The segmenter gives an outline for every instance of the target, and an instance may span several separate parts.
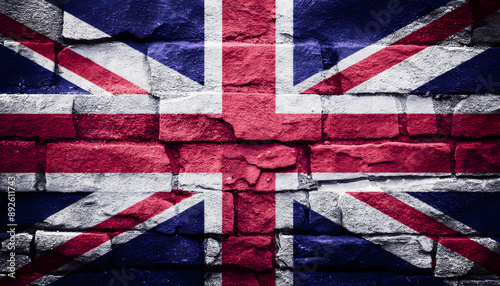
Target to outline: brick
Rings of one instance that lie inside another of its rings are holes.
[[[402,112],[398,105],[397,98],[393,96],[381,95],[365,95],[361,96],[351,95],[342,95],[338,96],[330,96],[322,99],[323,113],[328,113],[324,115],[323,132],[327,139],[377,138],[391,138],[399,135],[399,123],[398,114]]]
[[[225,45],[223,48],[223,88],[224,92],[264,93],[274,93],[275,89],[275,63],[275,47],[270,45]]]
[[[33,0],[28,1],[24,1],[20,3],[16,1],[3,1],[0,5],[0,11],[7,16],[12,18],[22,23],[44,35],[45,35],[54,40],[58,41],[62,40],[62,37],[63,11],[50,3]],[[33,36],[27,29],[22,37],[27,40],[32,40]]]
[[[298,285],[309,285],[313,284],[318,281],[327,281],[333,285],[345,285],[368,286],[378,286],[380,278],[380,273],[376,272],[363,272],[359,273],[353,272],[337,272],[315,271],[311,271],[309,267],[308,270],[299,272],[294,274],[294,283],[301,283]]]
[[[69,46],[71,50],[96,63],[115,74],[122,77],[145,90],[150,90],[150,83],[149,68],[145,53],[146,47],[144,46],[137,45],[133,48],[126,44],[121,42],[109,42],[107,43],[95,43],[91,45],[83,44],[76,44]]]
[[[160,114],[160,140],[167,141],[201,141],[224,142],[230,142],[235,141],[235,139],[232,128],[230,124],[220,119],[220,116],[215,115],[189,114]]]
[[[380,40],[384,43],[395,41],[391,35],[397,27],[403,27],[415,21],[419,25],[425,24],[424,19],[418,19],[433,11],[437,5],[431,2],[415,3],[399,1],[383,1],[374,3],[367,10],[365,2],[347,3],[316,2],[312,4],[296,4],[294,13],[295,27],[294,35],[297,39],[296,42],[301,43],[311,42],[310,38],[317,39],[324,45],[332,45],[335,43],[352,43],[348,46],[352,49],[352,44],[361,45],[365,45],[373,43]],[[424,44],[429,37],[422,37],[406,41],[410,44]],[[465,1],[460,1],[447,6],[448,11],[462,5]],[[470,18],[470,9],[468,9],[466,17]],[[392,29],[387,29],[387,26],[392,27]]]
[[[203,42],[192,43],[186,42],[157,42],[149,44],[147,53],[148,57],[148,61],[151,71],[151,93],[157,96],[162,95],[175,94],[181,91],[186,91],[190,92],[202,89],[205,78],[209,76],[204,74],[204,46]]]
[[[0,120],[5,123],[0,129],[1,136],[36,137],[43,139],[66,138],[75,138],[75,130],[73,124],[73,116],[70,114],[0,114]]]
[[[75,269],[75,265],[81,266],[112,250],[108,235],[103,233],[80,233],[62,232],[36,231],[35,236],[35,246],[37,255],[45,254],[44,262],[40,262],[34,261],[35,270],[39,273],[56,274],[61,274],[66,271]],[[75,253],[78,253],[79,247],[84,248],[86,244],[90,243],[94,244],[98,242],[102,243],[97,248],[85,253],[84,255],[74,258]],[[65,260],[72,261],[76,264],[70,265],[66,265],[56,270],[53,269],[53,267],[49,261],[53,263]],[[79,235],[79,240],[72,240],[76,244],[74,248],[58,247],[59,246],[68,240]],[[94,266],[97,269],[101,269],[105,266],[107,261],[105,260]]]
[[[399,120],[397,114],[328,114],[324,122],[323,129],[326,139],[346,139],[365,138],[369,139],[380,138],[391,138],[399,135]]]
[[[271,172],[260,172],[259,177],[255,180],[253,184],[246,180],[245,177],[235,176],[239,174],[230,169],[231,164],[227,164],[226,166],[230,171],[223,173],[223,179],[224,183],[223,188],[227,190],[248,191],[246,190],[262,191],[273,192],[275,189],[275,173]],[[237,161],[231,161],[235,164],[237,164]],[[242,168],[241,164],[239,167]]]
[[[476,48],[470,48],[433,45],[429,46],[417,44],[400,43],[389,46],[325,80],[305,91],[304,93],[331,95],[337,95],[346,93],[355,94],[371,94],[383,92],[387,93],[408,94],[415,90],[421,93],[425,93],[432,87],[432,93],[463,93],[465,88],[462,84],[453,85],[449,83],[445,86],[451,88],[448,92],[441,85],[433,86],[435,82],[427,84],[442,74],[443,68],[452,69],[480,54],[483,50]],[[440,61],[440,65],[436,65],[436,58],[447,58],[447,61]],[[412,37],[416,41],[426,41],[425,37]],[[468,81],[474,81],[466,73],[463,78]],[[407,43],[412,39],[405,39]],[[440,33],[432,33],[433,36]]]
[[[262,44],[274,44],[275,32],[274,28],[275,24],[274,1],[264,0],[266,1],[257,1],[253,0],[242,3],[230,2],[223,2],[223,41],[228,42],[238,42]]]
[[[97,95],[74,95],[74,105],[73,109],[75,114],[155,114],[158,110],[159,100],[150,95],[134,94],[117,95],[103,94]]]
[[[452,130],[452,135],[458,137],[463,137],[478,138],[491,135],[497,136],[500,135],[500,124],[498,120],[500,116],[497,112],[500,105],[500,102],[496,95],[483,95],[481,96],[470,96],[458,104],[454,110]],[[487,84],[493,85],[486,87],[489,93],[493,91],[490,89],[495,89],[495,82],[491,83],[494,79],[493,74],[490,74],[488,78],[481,77],[481,85],[484,85],[483,79]]]
[[[145,139],[156,139],[158,136],[158,116],[154,114],[77,114],[75,117],[75,125],[77,136],[84,139]]]
[[[74,173],[69,172],[59,173],[45,173],[46,183],[45,188],[47,191],[68,192],[99,192],[97,191],[126,193],[139,192],[147,192],[172,191],[171,183],[172,177],[172,173],[158,173],[154,172],[142,173],[119,173],[103,171],[102,173],[86,173],[82,172]]]
[[[10,39],[6,39],[3,43],[3,47],[0,50],[0,54],[3,60],[2,65],[3,70],[0,73],[3,80],[0,86],[2,93],[16,94],[35,93],[40,93],[42,89],[44,93],[65,93],[68,91],[59,91],[57,84],[57,78],[53,72],[55,65],[52,61],[55,57],[54,48],[54,44],[49,42],[39,42],[34,39],[34,42],[24,42],[20,43]],[[15,39],[23,35],[12,34],[11,37]],[[4,23],[4,27],[10,25]],[[39,41],[45,41],[44,38]]]
[[[43,196],[39,196],[42,206],[48,209],[62,209],[54,213],[49,217],[40,222],[40,217],[35,216],[27,218],[31,221],[38,222],[37,226],[42,229],[65,231],[84,231],[92,227],[94,231],[110,232],[114,232],[123,230],[125,225],[133,226],[135,230],[140,230],[145,231],[156,226],[172,216],[175,208],[169,208],[181,200],[185,199],[185,192],[178,191],[166,192],[159,192],[153,195],[152,192],[134,192],[124,193],[119,191],[97,192],[85,195],[72,193],[68,194],[47,193]],[[119,213],[120,221],[123,224],[117,225],[115,219],[109,219]],[[144,222],[143,220],[152,216],[152,218]],[[152,207],[143,207],[146,203]],[[135,211],[139,207],[143,208],[139,211]],[[166,210],[158,214],[158,210]],[[124,216],[124,211],[128,212],[128,215]],[[106,224],[100,224],[105,220]],[[139,224],[134,226],[134,222]]]
[[[306,270],[311,267],[315,270],[326,269],[337,271],[344,269],[355,270],[374,271],[388,269],[395,271],[406,269],[414,269],[413,265],[398,258],[394,258],[391,253],[407,258],[411,258],[410,262],[418,262],[417,266],[422,266],[428,269],[432,268],[432,262],[430,251],[425,252],[416,240],[406,236],[394,237],[373,237],[369,239],[376,244],[374,244],[367,240],[352,236],[312,236],[294,235],[294,264]]]
[[[293,283],[293,272],[288,270],[277,269],[276,272],[276,281],[275,285],[278,286],[292,285]]]
[[[423,135],[436,134],[438,133],[437,122],[437,116],[434,114],[408,114],[407,117],[407,130],[409,135]]]
[[[220,272],[211,272],[207,271],[206,273],[205,271],[205,282],[204,280],[205,285],[210,286],[214,286],[222,284],[220,282],[222,279],[222,273]]]
[[[222,204],[222,233],[225,234],[230,234],[234,232],[234,225],[235,225],[234,221],[235,217],[234,202],[234,197],[232,193],[227,192],[223,192],[222,199],[223,199]]]
[[[5,274],[11,273],[16,271],[11,271],[13,266],[15,270],[16,269],[27,264],[31,262],[31,259],[29,255],[16,253],[16,255],[11,257],[10,253],[14,253],[16,252],[12,252],[8,251],[9,252],[1,252],[0,255],[0,273],[7,273]],[[27,271],[33,271],[33,268],[30,266],[28,266]]]
[[[42,178],[38,174],[34,173],[19,173],[16,172],[12,173],[0,173],[0,182],[7,182],[0,185],[0,191],[8,192],[9,183],[8,185],[9,180],[13,181],[15,183],[11,187],[15,188],[16,192],[28,192],[32,191],[43,190],[43,184],[40,179]],[[14,179],[8,179],[13,177]]]
[[[205,247],[205,264],[208,266],[221,265],[222,263],[221,253],[222,251],[222,246],[221,242],[216,240],[212,238],[206,238],[204,243]]]
[[[456,137],[481,138],[487,136],[500,136],[500,114],[453,114],[453,124],[452,135]]]
[[[90,142],[67,143],[50,143],[47,147],[47,172],[52,173],[63,172],[76,173],[80,172],[99,173],[162,173],[171,171],[170,165],[170,161],[165,152],[164,146],[157,144],[138,144],[132,143],[128,144],[118,143]]]
[[[496,286],[500,285],[500,280],[494,280],[486,279],[484,280],[462,280],[458,282],[458,286],[481,286],[485,285],[492,286]]]
[[[0,167],[0,172],[5,173],[33,173],[41,170],[44,160],[43,155],[39,152],[35,142],[21,141],[0,141],[0,158],[3,163]]]
[[[499,39],[500,39],[500,24],[500,13],[497,12],[479,21],[476,25],[473,30],[472,39],[473,44],[478,45],[497,45],[500,43]]]
[[[413,265],[421,269],[425,269],[429,270],[432,269],[432,253],[435,243],[426,237],[422,236],[397,235],[397,236],[378,236],[366,238],[366,239],[381,247],[385,250],[399,257]]]
[[[470,260],[459,254],[451,250],[443,245],[453,245],[460,248],[467,247],[466,243],[470,238],[456,238],[452,237],[448,238],[439,238],[436,256],[436,260],[435,275],[438,277],[443,277],[447,278],[458,277],[466,275],[481,275],[490,274],[485,269],[478,266],[471,260],[475,260],[476,263],[480,262],[475,259],[479,253],[470,253]],[[494,247],[496,244],[484,238],[476,238],[475,240],[483,244]],[[494,267],[493,263],[490,267]]]
[[[181,145],[179,163],[184,168],[183,172],[225,172],[230,179],[225,178],[224,181],[229,180],[233,183],[239,179],[243,179],[253,185],[256,183],[259,177],[261,170],[276,169],[290,167],[295,165],[297,158],[297,151],[293,148],[277,144],[267,144],[247,145],[246,143],[236,144],[216,144],[202,143],[200,144],[185,144]]]
[[[225,149],[223,163],[223,181],[225,189],[246,190],[271,191],[275,190],[275,174],[262,171],[289,167],[296,165],[297,155],[296,149],[276,144],[250,145],[246,145],[243,143]]]
[[[114,249],[111,254],[109,262],[112,267],[119,269],[124,268],[153,267],[168,267],[177,266],[186,267],[203,265],[204,261],[203,248],[203,238],[199,237],[190,237],[178,235],[167,235],[159,233],[147,232],[141,234],[133,231],[120,236],[112,240],[112,244]]]
[[[500,186],[500,179],[490,179],[482,178],[478,179],[466,178],[411,178],[405,177],[403,178],[391,177],[378,181],[361,180],[354,182],[347,182],[344,180],[336,180],[332,179],[319,181],[319,189],[323,192],[329,192],[333,187],[337,191],[349,192],[353,190],[372,189],[375,191],[394,192],[398,190],[405,190],[405,192],[412,192],[416,193],[424,191],[431,191],[435,194],[429,194],[425,195],[435,199],[442,198],[437,201],[443,204],[447,201],[447,193],[458,193],[487,192]],[[453,210],[457,211],[462,208],[457,205],[453,205]],[[476,205],[480,205],[486,201],[480,200]],[[354,179],[347,176],[347,180]],[[461,196],[463,195],[451,195],[450,196]],[[382,179],[384,177],[378,176]]]
[[[422,276],[408,275],[401,275],[389,273],[381,273],[381,277],[380,284],[381,286],[402,285],[438,285],[444,282],[440,279],[438,279],[432,276],[428,276],[420,275]],[[446,281],[444,285],[457,286],[453,281]]]
[[[257,286],[262,285],[257,278],[256,274],[252,272],[223,272],[222,275],[222,280],[225,286],[226,285],[237,286],[237,285],[248,286]]]
[[[295,231],[300,232],[300,227],[304,226],[302,223],[307,223],[307,215],[297,216],[294,207],[294,201],[304,206],[309,206],[308,196],[309,194],[305,191],[299,191],[301,192],[293,191],[289,192],[276,192],[276,208],[276,220],[275,224],[276,224],[275,228],[286,232]],[[301,224],[301,218],[304,219]]]
[[[407,130],[409,135],[419,135],[436,134],[438,130],[437,127],[437,119],[436,110],[434,107],[434,100],[430,97],[423,97],[412,95],[407,97],[406,105],[407,119]]]
[[[283,79],[277,78],[277,84],[279,85],[280,91],[276,95],[276,108],[275,112],[278,114],[315,114],[322,113],[322,98],[318,95],[312,95],[290,94],[283,94],[281,93],[288,92],[292,93],[293,91],[288,90],[292,88],[289,85],[287,88],[287,83],[282,83]],[[284,49],[284,47],[278,45],[277,49],[281,48]],[[288,75],[279,75],[283,77],[288,77]]]
[[[404,234],[416,234],[414,230],[391,218],[377,210],[367,205],[359,200],[348,194],[341,194],[339,201],[339,205],[342,210],[342,226],[349,232],[360,234],[391,234],[395,233]]]
[[[157,285],[203,285],[204,277],[204,273],[202,269],[184,270],[185,269],[177,270],[173,270],[168,269],[162,270],[138,269],[131,269],[125,272],[129,275],[134,278],[128,282],[132,283],[128,285],[139,284],[144,283],[146,280],[146,284]],[[118,279],[114,281],[118,281]]]
[[[219,144],[200,143],[198,144],[182,144],[179,149],[180,156],[179,159],[179,163],[182,167],[182,172],[191,173],[216,173],[220,172],[222,165],[222,158],[224,150],[225,145]]]
[[[275,187],[275,177],[274,173],[268,172],[264,172],[264,170],[269,170],[290,167],[295,165],[297,156],[296,149],[276,144],[254,145],[248,145],[240,144],[226,147],[223,156],[223,183],[225,189],[246,190],[273,191]]]
[[[360,172],[377,173],[396,172],[435,173],[450,172],[450,147],[445,144],[432,143],[424,144],[395,143],[391,143],[358,145],[315,145],[311,147],[312,155],[311,160],[312,172],[330,172],[334,173],[351,172]]]
[[[78,138],[99,139],[156,139],[158,136],[158,117],[157,113],[158,105],[158,100],[148,95],[77,95],[74,100],[75,126]]]
[[[225,93],[223,96],[223,112],[222,119],[233,127],[234,133],[237,138],[247,140],[276,140],[281,142],[302,140],[311,141],[318,141],[321,137],[321,118],[319,114],[275,114],[274,100],[275,94],[231,94]]]
[[[438,245],[436,255],[436,266],[434,272],[437,277],[444,277],[448,278],[468,275],[481,275],[485,276],[491,274],[498,274],[498,268],[499,254],[494,250],[498,249],[498,243],[490,238],[466,237],[443,237],[438,239]],[[474,243],[478,245],[473,247]]]
[[[307,229],[313,233],[322,234],[338,234],[338,229],[331,228],[331,225],[324,225],[323,217],[340,226],[342,217],[341,210],[338,204],[339,194],[331,191],[323,190],[324,191],[316,192],[318,191],[309,192],[309,199],[310,209],[321,216],[313,215],[309,213]]]
[[[174,175],[177,177],[177,188],[186,191],[194,191],[205,190],[203,191],[212,190],[222,190],[222,175],[219,173],[179,173],[178,175]]]
[[[103,66],[74,51],[69,47],[58,46],[58,50],[60,50],[57,55],[58,63],[61,67],[65,68],[60,70],[60,72],[62,77],[67,77],[78,83],[78,85],[91,92],[96,94],[101,93],[104,91],[113,94],[148,94],[147,90],[132,81],[138,82],[137,80],[125,78],[130,76],[127,73],[128,69],[124,69],[124,72],[115,73],[109,70],[108,68],[116,69],[111,62],[108,67],[103,67]]]
[[[244,233],[258,233],[262,234],[269,233],[273,233],[275,226],[275,211],[271,211],[275,209],[275,197],[274,193],[241,192],[236,194],[234,202],[235,214],[235,218],[238,230]]]
[[[148,3],[133,5],[134,1],[128,0],[114,3],[110,5],[97,1],[91,1],[83,3],[71,2],[65,3],[65,12],[74,15],[78,15],[80,19],[102,30],[111,36],[116,37],[124,36],[129,38],[140,39],[166,40],[171,41],[185,40],[186,41],[203,39],[203,5],[197,2],[182,3],[174,4],[170,2],[158,1],[154,1]],[[101,38],[91,37],[82,37],[85,31],[82,27],[71,22],[64,23],[70,27],[65,27],[65,35],[75,35],[71,38],[80,39],[95,40]],[[101,15],[106,15],[105,19]]]
[[[0,95],[0,99],[3,103],[0,107],[0,118],[4,123],[0,129],[0,136],[37,137],[42,139],[71,138],[75,138],[75,130],[73,124],[73,118],[72,114],[73,100],[72,96],[58,95]]]
[[[223,167],[221,171],[223,171],[223,183],[225,189],[250,189],[257,184],[261,171],[258,167],[250,164],[242,157],[223,159]]]
[[[265,169],[275,169],[287,167],[295,165],[296,161],[297,154],[296,149],[277,144],[268,144],[266,145],[261,145],[249,146],[239,145],[237,150],[241,152],[249,164],[254,165],[260,168]]]
[[[236,237],[232,236],[227,238],[223,241],[222,252],[223,265],[232,266],[244,268],[257,271],[265,271],[273,269],[273,257],[274,239],[269,236],[258,236]]]
[[[455,171],[458,173],[500,173],[500,145],[496,143],[458,143],[456,148],[455,155],[456,167]]]
[[[294,260],[293,253],[294,241],[292,235],[287,235],[279,233],[276,239],[276,262],[279,268],[290,268],[290,269],[294,267]]]
[[[5,252],[9,252],[14,246],[16,254],[22,254],[29,255],[30,253],[30,245],[33,238],[34,237],[30,234],[26,233],[16,233],[16,235],[15,236],[11,236],[7,233],[2,233],[1,237],[2,241],[2,251]]]

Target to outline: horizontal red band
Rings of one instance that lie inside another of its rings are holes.
[[[97,142],[90,142],[64,143],[49,143],[47,147],[47,162],[46,173],[158,173],[171,172],[170,161],[162,144],[109,143]]]
[[[73,114],[0,114],[0,122],[3,122],[0,126],[0,136],[7,137],[7,136],[28,137],[37,137],[43,139],[68,138],[75,138],[75,129],[73,125]]]
[[[436,143],[426,143],[420,144],[392,142],[390,143],[358,145],[316,145],[312,147],[311,166],[313,173],[357,173],[361,172],[366,173],[446,173],[451,172],[450,154],[451,150],[450,146],[446,144]]]
[[[457,173],[500,173],[500,143],[496,142],[497,143],[457,143],[455,152],[456,170]]]
[[[30,173],[41,172],[43,171],[44,159],[35,142],[19,141],[0,141],[0,161],[2,162],[0,165],[0,173]]]

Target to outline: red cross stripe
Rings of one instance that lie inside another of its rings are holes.
[[[6,142],[4,150],[16,154],[5,159],[9,166],[0,167],[2,173],[44,173],[51,182],[78,179],[81,173],[92,179],[95,174],[110,174],[102,182],[120,181],[126,176],[134,176],[136,186],[151,179],[153,187],[164,188],[97,224],[19,269],[17,285],[26,285],[71,262],[77,258],[183,201],[198,195],[189,191],[163,185],[189,174],[220,175],[223,183],[217,182],[217,213],[221,228],[213,232],[221,237],[221,265],[216,265],[216,271],[222,272],[222,285],[276,285],[278,266],[276,241],[281,223],[278,179],[279,175],[300,174],[316,180],[338,178],[349,181],[352,174],[380,175],[411,174],[418,176],[425,174],[435,175],[465,173],[499,173],[500,148],[496,142],[473,143],[463,140],[454,140],[453,135],[475,138],[500,135],[500,115],[494,112],[486,114],[454,114],[422,111],[431,98],[413,98],[405,102],[405,114],[398,114],[396,98],[379,104],[383,112],[369,112],[370,104],[378,100],[369,95],[351,98],[348,104],[339,103],[348,92],[426,49],[435,45],[500,9],[500,2],[490,2],[472,16],[472,4],[465,3],[340,71],[306,83],[300,91],[294,85],[280,89],[279,61],[280,47],[277,34],[277,5],[282,5],[287,0],[222,0],[221,86],[202,86],[199,90],[163,91],[182,94],[192,92],[222,93],[221,109],[213,112],[161,112],[163,97],[152,99],[160,105],[160,111],[146,104],[140,112],[81,113],[73,114],[73,102],[61,95],[58,102],[67,112],[40,114],[10,112],[0,113],[0,118],[15,128],[0,127],[0,137],[36,137],[49,140],[64,138],[62,142],[48,142],[40,155],[38,141],[22,144]],[[103,93],[118,101],[126,96],[143,99],[155,92],[122,75],[5,15],[0,12],[0,32],[41,56],[46,61],[72,73],[89,86],[88,90],[96,94]],[[444,246],[495,274],[500,275],[500,255],[482,244],[385,192],[349,192],[344,193],[382,214]],[[283,95],[297,97],[296,113],[283,111],[278,98]],[[88,234],[106,228],[108,236],[79,247]],[[345,108],[337,113],[324,111],[321,100],[327,97],[334,98],[324,105]],[[448,137],[426,142],[418,136],[436,135],[443,131]],[[452,234],[462,239],[460,245],[438,239]],[[33,264],[47,265],[41,273],[32,273]],[[94,142],[93,139],[130,140],[135,142]],[[26,154],[33,155],[28,160],[18,155],[20,149]],[[360,112],[350,112],[361,103]],[[28,31],[31,41],[22,38]],[[309,102],[315,102],[319,107],[309,107]],[[205,204],[205,213],[213,211]],[[294,192],[300,188],[291,183]],[[479,8],[482,1],[474,1]],[[239,184],[242,177],[247,181]]]

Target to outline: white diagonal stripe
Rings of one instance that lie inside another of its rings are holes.
[[[420,18],[406,26],[370,45],[343,59],[336,65],[330,69],[316,74],[307,79],[296,86],[297,93],[302,92],[317,84],[325,79],[330,77],[344,70],[354,64],[376,53],[384,48],[409,35],[414,32],[448,13],[466,3],[466,0],[453,0],[442,6],[430,13]]]
[[[346,93],[376,93],[382,91],[389,93],[407,93],[412,91],[465,62],[486,51],[488,47],[476,47],[472,48],[460,47],[430,46],[417,54],[409,58],[351,89]]]

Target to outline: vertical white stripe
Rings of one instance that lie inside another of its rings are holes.
[[[222,198],[223,194],[222,189],[222,173],[181,173],[176,177],[178,178],[177,185],[173,187],[185,191],[198,192],[203,193],[205,214],[204,213],[205,229],[205,233],[222,234],[222,209],[223,205]]]
[[[275,219],[276,229],[279,230],[289,230],[293,229],[293,208],[294,200],[307,206],[309,206],[308,201],[308,197],[306,193],[302,191],[300,192],[284,192],[276,193],[275,209],[276,209]]]
[[[204,61],[205,71],[204,76],[205,90],[208,91],[222,92],[222,0],[207,0],[205,3],[205,18],[204,22],[205,36],[205,47],[204,45],[205,57]]]
[[[433,104],[433,100],[432,97],[423,97],[414,95],[410,95],[407,97],[406,106],[406,113],[409,114],[433,114],[435,113]]]
[[[296,190],[299,188],[298,177],[298,173],[277,173],[276,176],[275,185],[276,191]]]
[[[285,0],[277,0],[276,3],[276,94],[293,93],[293,89],[293,1]]]

